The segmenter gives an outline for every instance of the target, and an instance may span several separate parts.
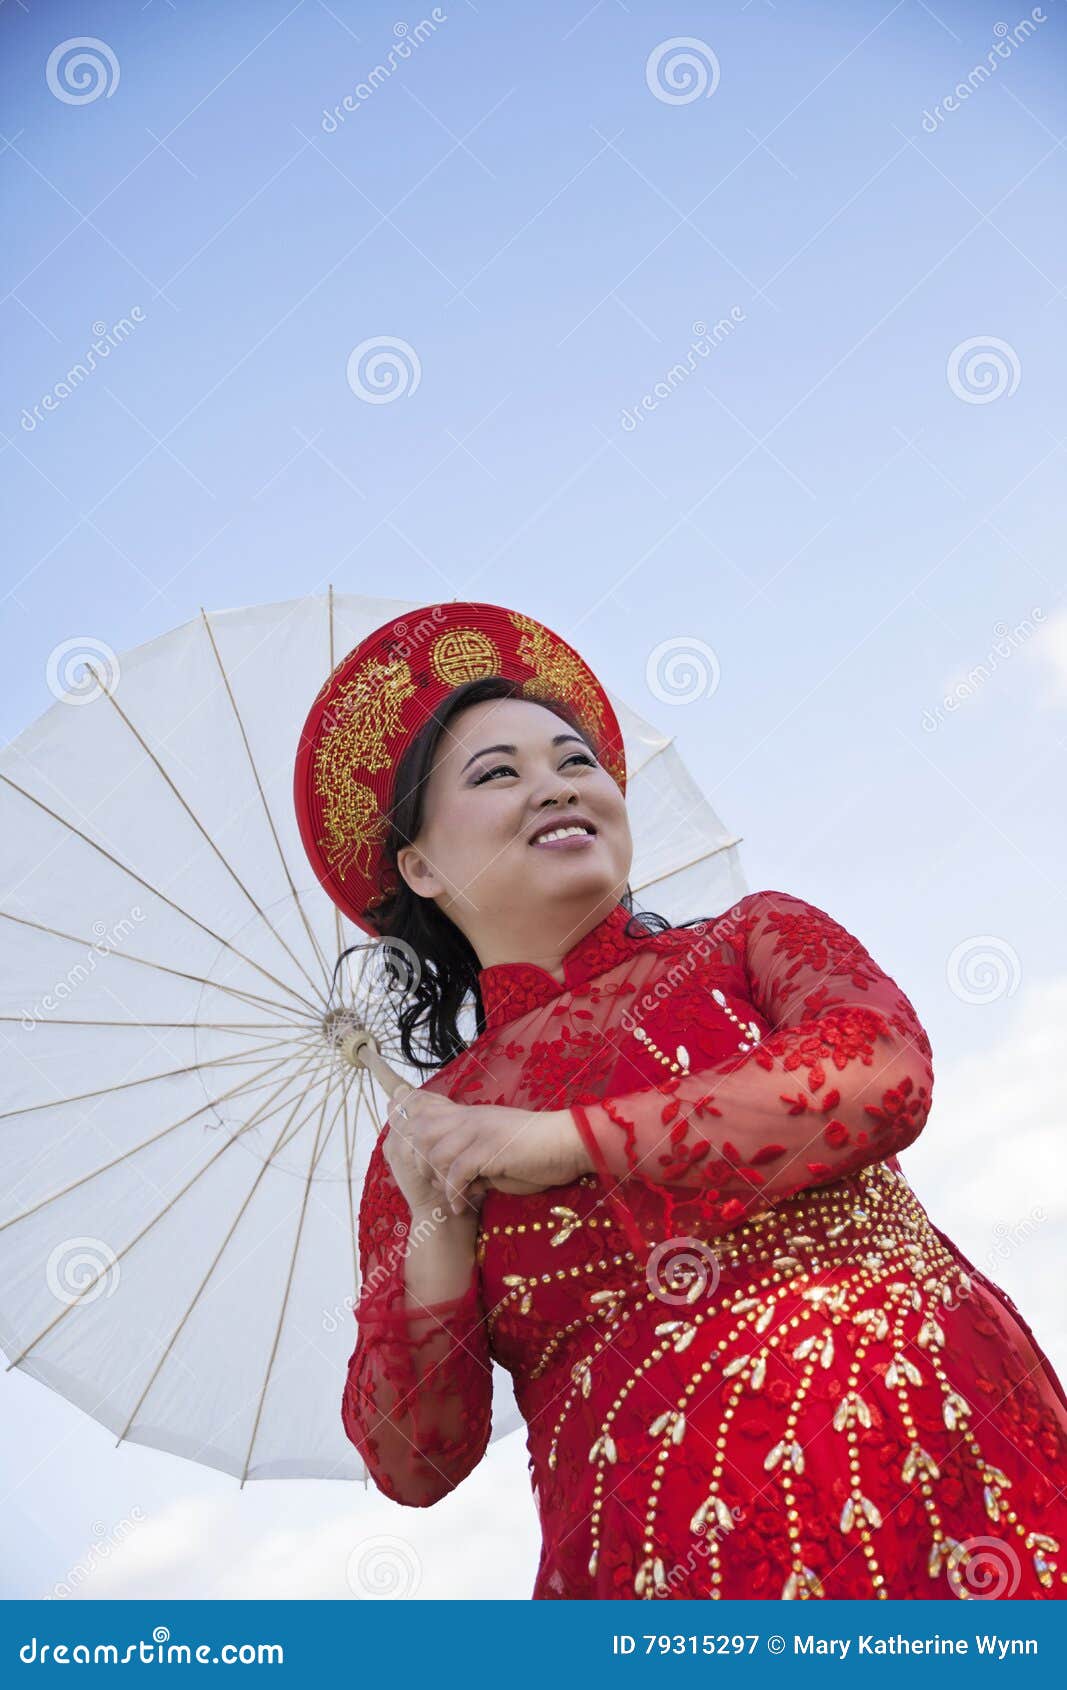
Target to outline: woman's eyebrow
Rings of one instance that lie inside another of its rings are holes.
[[[461,775],[478,757],[495,752],[500,752],[512,755],[518,754],[516,745],[498,744],[483,748],[474,754],[461,769]],[[570,741],[574,741],[580,744],[586,743],[577,735],[572,733],[563,733],[554,736],[551,742],[553,746]]]

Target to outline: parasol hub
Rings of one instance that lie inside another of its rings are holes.
[[[353,1067],[366,1066],[366,1056],[379,1054],[379,1046],[372,1033],[362,1025],[351,1009],[343,1008],[328,1012],[324,1019],[323,1028],[327,1041],[338,1048],[344,1059]]]

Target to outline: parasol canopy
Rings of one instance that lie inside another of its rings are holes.
[[[418,609],[408,602],[333,593],[322,596],[205,614],[121,656],[71,643],[48,711],[0,753],[0,1022],[5,1054],[0,1076],[0,1343],[8,1361],[84,1410],[122,1441],[155,1447],[246,1479],[368,1477],[362,1459],[343,1433],[340,1406],[358,1291],[356,1224],[367,1162],[388,1105],[367,1070],[346,1062],[342,1046],[351,1016],[368,1025],[388,1063],[417,1085],[394,1037],[386,949],[343,917],[310,871],[291,804],[294,748],[310,702],[340,657],[388,619]],[[635,901],[676,921],[723,908],[743,892],[736,845],[686,772],[672,742],[609,692],[625,738]],[[508,1373],[495,1366],[493,1439],[521,1425]],[[340,952],[359,946],[335,973]]]

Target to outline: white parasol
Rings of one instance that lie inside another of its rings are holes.
[[[384,948],[342,917],[314,877],[300,843],[291,792],[296,741],[310,704],[336,661],[375,628],[418,607],[405,602],[332,593],[206,614],[122,656],[76,640],[55,654],[52,708],[0,753],[0,1035],[0,1344],[9,1360],[127,1441],[171,1452],[246,1478],[367,1478],[364,1464],[344,1434],[339,1411],[358,1288],[356,1225],[367,1161],[388,1102],[345,1043],[353,1025],[368,1025],[389,1065],[417,1085],[392,1029]],[[676,920],[724,908],[743,891],[735,845],[687,775],[670,741],[609,693],[625,737],[637,902]],[[521,1424],[507,1372],[495,1367],[493,1438]],[[333,976],[341,950],[358,949]]]

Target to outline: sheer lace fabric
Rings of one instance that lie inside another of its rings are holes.
[[[896,1596],[954,1599],[985,1573],[984,1554],[1014,1596],[1063,1596],[1057,1557],[1066,1526],[1067,1408],[1059,1382],[1018,1310],[929,1221],[896,1160],[926,1126],[934,1088],[930,1044],[910,1001],[853,936],[823,911],[788,893],[752,893],[704,927],[633,933],[619,904],[564,957],[564,984],[533,963],[497,964],[481,972],[486,1031],[427,1084],[462,1102],[571,1110],[595,1170],[569,1185],[522,1198],[492,1190],[484,1200],[470,1283],[460,1298],[412,1306],[404,1282],[406,1207],[377,1144],[360,1207],[361,1297],[343,1401],[344,1426],[381,1490],[403,1504],[426,1507],[453,1489],[482,1458],[491,1428],[491,1360],[510,1369],[523,1417],[544,1542],[535,1597]]]

